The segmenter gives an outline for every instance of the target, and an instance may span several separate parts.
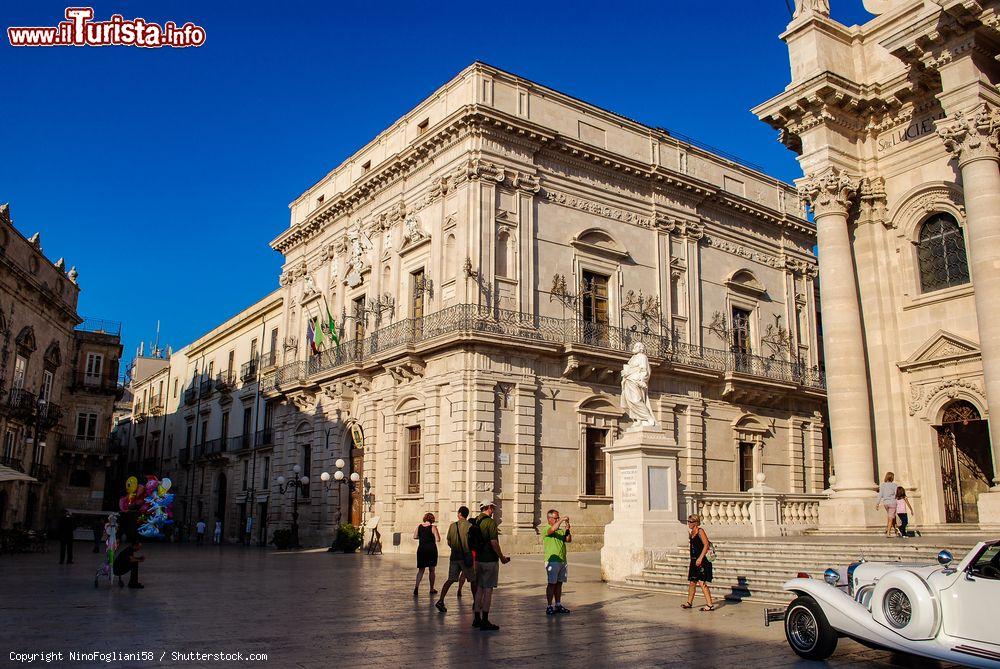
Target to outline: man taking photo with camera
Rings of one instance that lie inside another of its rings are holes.
[[[562,588],[568,577],[567,566],[567,549],[566,544],[572,541],[570,517],[561,518],[557,509],[550,509],[547,514],[548,526],[543,537],[543,546],[547,578],[546,595],[547,605],[546,614],[551,615],[570,612],[562,605],[561,600]]]

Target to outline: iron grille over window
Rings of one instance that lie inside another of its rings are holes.
[[[963,232],[954,218],[946,214],[936,214],[921,226],[918,248],[918,257],[920,273],[921,289],[924,293],[968,283],[970,279]]]

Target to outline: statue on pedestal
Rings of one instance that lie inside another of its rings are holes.
[[[795,10],[792,18],[798,18],[803,15],[818,14],[828,17],[830,16],[830,7],[829,0],[795,0]]]
[[[656,423],[649,401],[648,390],[648,384],[651,374],[651,370],[644,346],[640,341],[632,349],[633,355],[625,365],[621,373],[621,385],[622,391],[620,405],[626,412],[633,422],[633,427],[654,427]]]

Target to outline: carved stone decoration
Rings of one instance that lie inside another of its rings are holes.
[[[651,374],[651,370],[648,358],[645,352],[645,347],[640,341],[632,348],[633,354],[621,371],[621,396],[620,405],[632,420],[633,427],[654,427],[656,423],[649,399],[648,385]]]
[[[830,167],[817,174],[808,175],[800,182],[798,192],[803,201],[814,213],[817,217],[832,213],[838,213],[846,215],[858,189],[858,179],[847,174],[834,167]]]
[[[78,272],[74,266],[68,271],[68,277],[72,283],[77,283],[78,276]]]
[[[339,282],[340,276],[340,267],[338,258],[334,257],[330,262],[329,271],[329,283],[331,288],[335,288]]]
[[[519,173],[517,173],[512,181],[513,186],[517,189],[530,194],[537,194],[540,190],[540,183],[537,177],[530,175]]]
[[[371,242],[362,230],[358,224],[348,232],[348,243],[349,255],[347,263],[348,271],[347,281],[351,287],[355,287],[361,283],[361,275],[369,266],[367,259],[368,254],[372,248]]]
[[[315,394],[311,393],[304,393],[293,396],[292,400],[296,407],[301,411],[305,411],[313,409],[316,405],[317,398]]]
[[[887,201],[884,178],[880,176],[872,178],[866,177],[860,181],[860,215],[858,219],[858,224],[880,222],[886,227],[890,229],[895,226],[886,218]]]
[[[514,391],[515,385],[511,383],[498,383],[495,390],[496,400],[497,404],[500,409],[506,409],[510,408],[510,400]]]
[[[313,295],[318,292],[312,275],[307,273],[305,276],[303,284],[302,297],[304,299]]]
[[[297,337],[294,335],[286,335],[284,339],[283,343],[285,350],[293,350],[297,349]]]
[[[829,0],[795,0],[795,8],[793,18],[806,17],[816,15],[830,17],[830,9]]]
[[[404,221],[403,228],[404,246],[411,245],[416,243],[426,238],[427,234],[420,228],[419,220],[415,217],[409,217]]]
[[[910,416],[916,415],[930,405],[938,395],[945,394],[950,400],[958,396],[960,391],[964,390],[974,395],[985,405],[985,393],[981,384],[975,381],[970,381],[963,379],[952,379],[935,384],[925,386],[911,385],[911,398],[908,408]]]
[[[957,111],[952,117],[937,122],[937,131],[944,142],[945,147],[958,161],[960,165],[979,159],[998,159],[998,131],[1000,131],[1000,111],[985,102],[969,111]]]

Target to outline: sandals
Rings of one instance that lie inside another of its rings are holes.
[[[682,610],[683,609],[690,609],[694,606],[692,602],[687,602],[681,605]]]
[[[700,608],[699,611],[705,612],[714,611],[716,608],[714,604],[712,605],[707,605]]]

